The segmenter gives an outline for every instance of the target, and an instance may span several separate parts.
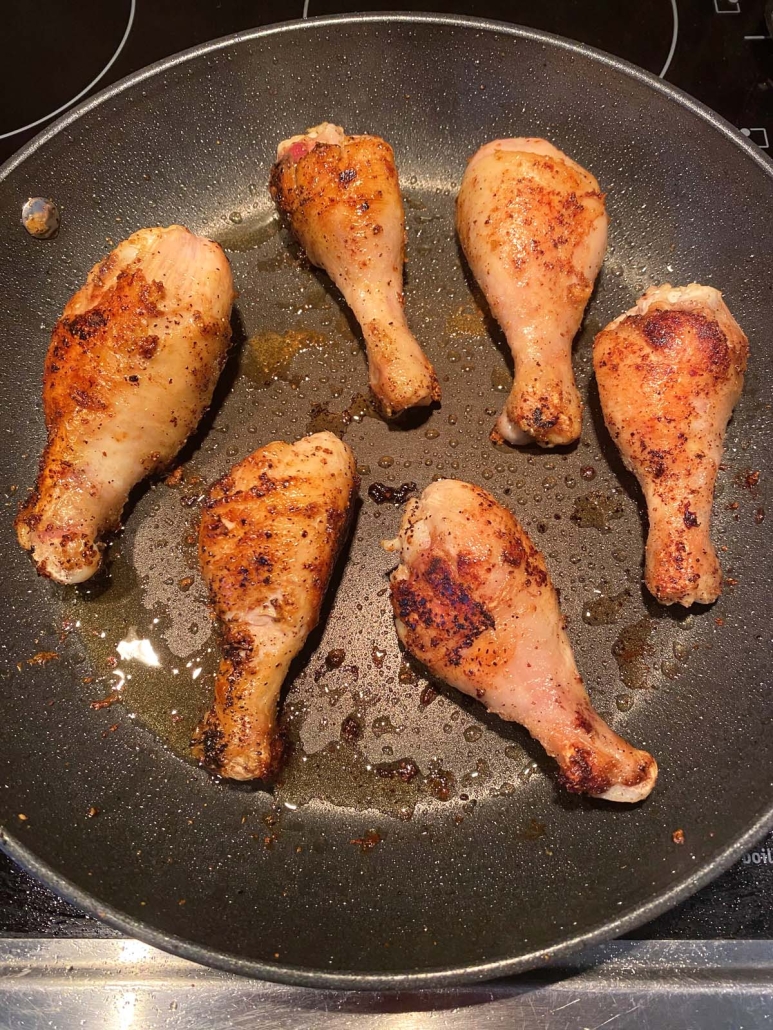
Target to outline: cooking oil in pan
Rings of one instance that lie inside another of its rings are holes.
[[[215,226],[208,231],[212,239],[219,243],[227,252],[242,253],[262,247],[281,232],[281,222],[278,215],[273,209],[265,210],[258,209],[257,211],[231,211],[225,225]]]
[[[142,592],[131,564],[121,555],[113,553],[109,573],[100,575],[98,582],[67,590],[63,604],[65,624],[76,629],[84,643],[95,673],[89,692],[96,708],[115,705],[116,718],[135,720],[155,734],[179,757],[191,760],[189,745],[193,729],[209,703],[217,660],[216,646],[211,639],[184,659],[173,652],[167,641],[169,622],[162,607],[148,608],[143,602]],[[198,616],[202,627],[195,620],[190,623],[191,635],[210,636],[208,613],[203,609]]]

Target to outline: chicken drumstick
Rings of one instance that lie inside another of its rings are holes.
[[[657,776],[657,764],[647,752],[636,749],[612,731],[593,708],[576,666],[554,590],[543,559],[513,515],[484,490],[459,481],[442,480],[427,487],[419,500],[410,501],[397,539],[383,543],[387,550],[400,551],[401,563],[391,577],[391,596],[401,642],[435,674],[451,685],[477,699],[503,719],[521,723],[559,764],[562,782],[568,789],[613,801],[636,802],[650,794]]]
[[[276,441],[252,453],[211,488],[202,517],[199,536],[200,562],[222,627],[224,654],[216,679],[214,705],[196,731],[193,752],[212,773],[239,780],[267,777],[277,766],[282,746],[277,731],[277,712],[280,690],[290,664],[319,620],[320,610],[335,561],[346,536],[358,483],[352,450],[331,433],[323,432],[304,438],[293,445]]]
[[[595,338],[594,363],[604,419],[626,465],[638,478],[648,506],[649,524],[645,561],[645,585],[661,604],[713,603],[722,591],[722,572],[710,535],[713,494],[727,423],[740,396],[748,354],[748,341],[716,289],[695,284],[677,289],[668,284],[648,290],[633,308],[615,320]]]
[[[507,403],[491,435],[493,440],[519,444],[534,442],[546,447],[571,443],[580,437],[582,408],[571,365],[572,341],[578,330],[604,256],[607,238],[607,219],[604,200],[595,177],[543,139],[519,138],[490,141],[469,160],[457,199],[457,229],[468,263],[508,341],[515,364],[515,379]]]
[[[54,329],[45,363],[43,401],[48,437],[34,490],[16,518],[16,531],[21,546],[30,551],[39,573],[63,583],[80,583],[93,575],[101,562],[102,534],[117,527],[130,490],[142,479],[170,464],[208,407],[232,337],[229,320],[234,293],[230,265],[219,245],[177,226],[142,229],[124,241],[90,272],[85,285],[70,299]]]
[[[341,291],[362,329],[368,354],[371,390],[386,416],[394,416],[411,407],[427,405],[440,399],[440,388],[434,371],[408,326],[403,307],[403,273],[405,238],[404,213],[392,148],[381,138],[369,135],[347,136],[339,126],[325,123],[280,143],[270,179],[270,191],[312,263],[324,269]]]

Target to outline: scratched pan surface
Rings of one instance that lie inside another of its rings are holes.
[[[66,118],[5,166],[0,183],[0,288],[3,298],[2,435],[2,693],[0,701],[0,809],[3,848],[54,888],[132,935],[198,960],[252,975],[304,984],[382,987],[469,981],[522,970],[585,942],[622,933],[696,890],[773,823],[770,571],[771,308],[773,273],[773,184],[770,166],[730,128],[683,96],[623,63],[544,35],[470,20],[381,17],[320,20],[250,33],[203,47],[138,74]],[[208,424],[187,449],[181,483],[141,489],[109,556],[110,574],[78,592],[40,581],[15,543],[10,520],[33,478],[44,437],[38,384],[49,332],[66,299],[113,243],[143,225],[174,222],[212,236],[228,248],[238,288],[234,351]],[[572,797],[556,789],[552,767],[521,729],[490,719],[478,705],[426,680],[398,651],[386,590],[392,560],[378,545],[397,528],[401,510],[368,497],[372,483],[425,485],[439,475],[479,482],[514,509],[546,554],[593,702],[616,729],[657,756],[662,774],[652,798],[630,809]],[[187,737],[210,692],[218,645],[190,545],[205,484],[260,444],[328,426],[345,435],[361,465],[363,499],[347,559],[339,571],[326,622],[297,661],[284,709],[293,754],[272,791],[218,784],[185,759]],[[651,283],[704,281],[720,288],[751,340],[752,359],[719,478],[715,531],[729,583],[715,607],[685,612],[659,608],[641,592],[642,502],[603,430],[590,370],[592,335]],[[575,366],[587,407],[580,445],[554,453],[494,448],[487,436],[510,375],[501,340],[472,289],[453,236],[453,200],[467,157],[487,139],[518,134],[545,135],[595,172],[609,197],[610,250],[576,348]],[[386,137],[394,145],[408,210],[407,315],[443,380],[443,406],[397,427],[373,417],[365,397],[366,369],[358,335],[325,277],[306,266],[275,220],[265,182],[277,141],[325,118]],[[62,208],[63,230],[53,242],[34,242],[19,227],[20,205],[30,195],[52,196]],[[89,706],[122,684],[121,702],[98,710]]]

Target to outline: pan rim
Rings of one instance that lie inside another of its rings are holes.
[[[244,958],[166,933],[109,905],[105,905],[40,859],[6,828],[0,826],[0,848],[19,865],[73,905],[118,930],[185,959],[239,975],[291,985],[323,989],[369,990],[395,990],[439,988],[483,981],[526,972],[636,928],[681,902],[730,867],[744,852],[773,827],[773,799],[752,825],[713,859],[648,902],[636,905],[589,931],[517,957],[477,962],[454,967],[441,966],[421,971],[350,972],[284,965]],[[430,24],[463,28],[532,41],[588,58],[655,90],[703,120],[742,150],[773,182],[773,163],[760,149],[725,119],[683,91],[635,65],[590,46],[537,30],[488,19],[428,13],[379,12],[353,15],[348,14],[282,22],[228,35],[196,46],[146,66],[93,95],[49,125],[0,166],[1,182],[42,146],[88,112],[138,84],[189,60],[282,33],[322,29],[336,25],[389,24]]]

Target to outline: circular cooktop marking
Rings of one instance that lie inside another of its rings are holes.
[[[659,78],[665,78],[674,56],[678,39],[679,27],[679,22],[677,0],[671,0],[673,19],[673,28],[671,44],[665,63],[659,74]]]
[[[57,116],[78,102],[96,86],[107,73],[116,61],[123,49],[131,31],[135,17],[136,5],[136,0],[130,0],[130,10],[126,27],[117,48],[107,63],[93,80],[75,96],[54,110],[35,120],[13,130],[0,134],[0,140],[2,140],[36,127]]]
[[[676,52],[679,29],[678,0],[660,0],[647,5],[645,32],[637,15],[640,9],[629,0],[552,0],[544,4],[537,4],[532,0],[510,0],[505,14],[500,0],[465,0],[467,13],[476,16],[506,21],[548,32],[589,45],[622,58],[662,78],[666,77]],[[373,10],[383,5],[377,0],[310,0],[311,14],[333,13],[332,3],[338,11],[342,4],[356,3],[357,7]],[[459,7],[459,0],[442,0],[435,6],[448,13]]]

